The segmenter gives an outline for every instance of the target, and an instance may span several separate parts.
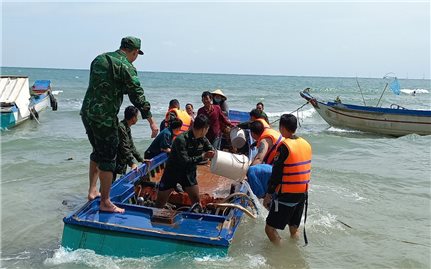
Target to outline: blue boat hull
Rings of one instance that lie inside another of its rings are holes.
[[[68,249],[74,250],[79,249],[90,249],[94,251],[98,254],[111,256],[124,257],[132,257],[137,258],[147,256],[153,256],[171,253],[185,252],[188,253],[192,252],[201,255],[211,255],[226,256],[228,247],[208,245],[171,239],[161,239],[157,237],[151,237],[143,235],[132,234],[86,227],[84,226],[67,224],[64,228],[62,242],[62,246]]]
[[[50,106],[50,98],[47,92],[36,96],[32,96],[30,99],[30,106],[24,108],[20,111],[16,106],[11,107],[9,111],[5,112],[1,112],[1,129],[9,129],[14,127],[22,123],[31,118],[31,114],[29,109],[33,109],[37,114]]]

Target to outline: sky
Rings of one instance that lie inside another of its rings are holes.
[[[88,3],[82,1],[72,2],[38,1],[21,2],[2,0],[1,49],[0,66],[15,67],[32,67],[78,69],[88,69],[92,60],[99,54],[118,49],[122,37],[132,35],[142,39],[142,50],[146,53],[133,63],[139,71],[205,73],[348,77],[382,77],[391,71],[401,78],[430,78],[430,1],[405,2],[381,1],[353,1],[249,2],[203,2],[195,1],[187,2],[173,1],[141,2],[137,1],[126,3],[100,1]]]

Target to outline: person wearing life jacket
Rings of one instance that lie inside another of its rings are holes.
[[[257,141],[256,148],[257,146],[258,151],[251,165],[261,164],[263,163],[272,165],[276,152],[276,148],[282,139],[282,135],[277,131],[271,128],[265,128],[264,124],[261,121],[257,120],[250,124],[250,130],[252,138]]]
[[[278,246],[282,241],[276,229],[283,230],[289,224],[290,237],[295,238],[299,238],[299,233],[298,229],[305,206],[305,211],[304,226],[306,222],[308,190],[311,172],[312,149],[310,144],[304,139],[295,135],[297,127],[297,120],[295,116],[291,114],[283,114],[280,119],[279,126],[280,131],[284,138],[279,145],[274,160],[271,176],[268,185],[267,193],[262,204],[268,208],[269,212],[266,222],[265,231],[270,241]],[[305,243],[308,243],[304,227],[304,235]]]
[[[180,129],[178,130],[174,130],[173,135],[173,139],[174,139],[180,134],[189,130],[192,124],[192,119],[189,114],[185,111],[180,109],[180,105],[178,100],[176,99],[172,99],[169,103],[169,108],[165,116],[165,123],[167,128],[169,122],[175,119],[178,119],[182,121],[182,125]]]
[[[250,132],[253,139],[257,141],[257,149],[258,151],[247,172],[247,180],[254,194],[259,198],[264,198],[272,171],[272,165],[276,152],[276,148],[283,138],[279,132],[270,128],[265,128],[261,121],[255,121],[250,124]]]

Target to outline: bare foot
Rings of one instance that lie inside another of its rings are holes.
[[[120,208],[116,206],[110,202],[110,205],[106,205],[106,204],[101,202],[99,210],[104,212],[119,213],[124,213],[126,209]]]
[[[88,200],[91,201],[95,199],[96,199],[96,198],[101,196],[100,192],[99,192],[96,190],[94,191],[89,192],[88,196]]]

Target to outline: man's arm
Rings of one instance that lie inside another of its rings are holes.
[[[149,122],[152,133],[151,137],[154,138],[158,132],[158,128],[156,123],[153,119],[150,111],[151,107],[150,103],[146,100],[143,89],[140,84],[139,78],[138,78],[136,69],[132,66],[123,68],[124,72],[123,76],[123,80],[126,93],[127,93],[132,104],[140,110],[143,119],[145,119]]]
[[[267,193],[264,198],[263,205],[268,209],[272,198],[272,194],[274,193],[277,186],[281,183],[283,174],[284,163],[287,158],[289,153],[287,147],[283,144],[281,144],[278,148],[274,160],[271,177],[268,183]]]
[[[220,107],[219,108],[219,119],[227,126],[232,127],[232,124],[227,117],[222,111]]]
[[[263,139],[260,144],[258,148],[258,151],[251,165],[254,165],[263,163],[264,158],[267,152],[268,152],[269,146],[267,139]]]
[[[203,148],[204,152],[210,151],[214,151],[215,150],[213,146],[206,137],[201,138],[203,139]]]
[[[157,135],[159,131],[158,126],[157,128],[157,123],[154,121],[152,117],[148,117],[147,120],[149,123],[150,127],[152,131],[151,138],[155,138]]]
[[[250,127],[251,121],[248,121],[240,123],[236,126],[242,129],[250,129]]]
[[[171,135],[167,133],[163,132],[163,135],[160,140],[161,141],[159,146],[161,150],[167,152],[168,149],[170,153],[170,150],[172,146],[172,133]]]
[[[287,148],[284,144],[282,144],[278,147],[276,156],[274,160],[271,177],[268,183],[268,188],[267,193],[270,194],[274,193],[277,186],[281,183],[283,174],[284,163],[287,158],[289,154],[289,152]]]
[[[193,164],[196,164],[201,162],[204,160],[203,155],[204,154],[197,156],[189,156],[187,150],[186,140],[182,137],[178,136],[174,141],[172,145],[171,154],[176,154],[176,160],[179,166],[183,167],[187,167]]]

